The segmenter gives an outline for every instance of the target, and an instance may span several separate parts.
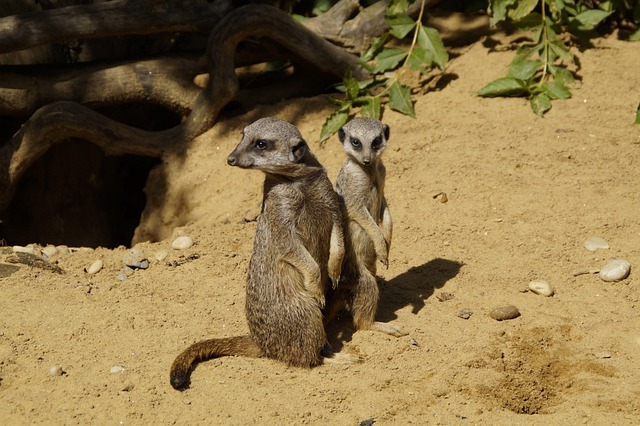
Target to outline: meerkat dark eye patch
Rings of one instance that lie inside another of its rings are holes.
[[[373,150],[379,150],[382,144],[382,138],[379,136],[372,141],[372,142],[371,146]]]

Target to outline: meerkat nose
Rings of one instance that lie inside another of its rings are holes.
[[[236,162],[236,158],[233,156],[229,156],[227,159],[227,164],[231,166],[234,166]]]

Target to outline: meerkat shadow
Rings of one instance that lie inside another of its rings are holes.
[[[461,262],[440,258],[436,258],[424,264],[413,267],[388,281],[378,278],[378,283],[380,295],[376,317],[376,321],[391,322],[398,318],[396,312],[407,306],[412,306],[412,313],[417,314],[425,305],[426,300],[434,294],[435,290],[444,287],[446,283],[457,275],[463,265]],[[353,324],[351,314],[342,310],[326,327],[326,332],[329,343],[333,351],[339,352],[346,342],[350,342],[356,330]]]
[[[441,288],[459,273],[463,263],[449,259],[435,258],[422,265],[412,267],[405,272],[387,281],[379,279],[380,298],[376,320],[386,322],[397,320],[397,311],[407,306],[412,306],[412,313],[417,314],[425,305],[426,300],[434,294],[435,290]]]

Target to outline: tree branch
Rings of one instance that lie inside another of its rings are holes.
[[[166,0],[162,1],[146,0],[114,0],[95,4],[69,6],[38,12],[34,12],[0,18],[0,53],[11,52],[41,45],[77,39],[83,39],[132,34],[150,34],[162,32],[209,32],[214,24],[233,8],[231,0],[217,0],[213,2],[202,0]]]

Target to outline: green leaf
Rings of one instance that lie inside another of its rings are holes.
[[[369,47],[361,56],[361,61],[367,62],[373,59],[382,49],[389,38],[389,33],[386,32],[380,36],[373,39]]]
[[[543,65],[541,61],[537,60],[520,60],[511,64],[508,71],[508,77],[512,77],[519,80],[526,81],[530,80],[535,74]]]
[[[549,70],[554,77],[555,81],[559,82],[563,85],[568,88],[573,87],[575,83],[575,79],[572,73],[565,68],[553,66],[549,66]]]
[[[522,96],[528,94],[529,90],[524,82],[515,78],[509,77],[504,77],[493,81],[485,86],[477,92],[477,95],[484,97],[511,96]]]
[[[352,100],[359,96],[360,88],[358,82],[359,81],[352,76],[350,71],[344,79],[345,94],[348,100]]]
[[[401,61],[405,58],[407,54],[403,50],[395,48],[386,48],[375,57],[376,63],[372,67],[371,73],[376,74],[382,73],[388,70],[396,68]]]
[[[515,23],[517,27],[528,30],[542,25],[542,15],[536,12],[533,12],[525,16],[520,19]]]
[[[324,13],[332,7],[334,3],[334,1],[330,0],[315,0],[313,3],[312,15],[316,16],[320,15]]]
[[[389,2],[386,12],[387,16],[394,16],[402,14],[405,14],[409,6],[409,0],[393,0]]]
[[[320,141],[318,142],[323,142],[339,130],[339,128],[345,124],[348,120],[349,116],[348,112],[339,110],[336,110],[327,118],[321,130]]]
[[[433,57],[431,53],[420,47],[415,47],[410,53],[407,62],[407,64],[411,70],[422,72],[426,72],[426,68],[430,68],[433,63]]]
[[[576,29],[579,31],[586,31],[593,30],[598,24],[612,13],[597,9],[592,9],[581,13],[574,18],[571,22],[571,27]]]
[[[441,69],[443,69],[448,61],[448,54],[441,39],[440,35],[436,29],[418,24],[418,46],[426,51],[431,53],[433,57],[433,62]]]
[[[551,101],[547,95],[543,93],[539,93],[531,97],[530,102],[531,107],[534,113],[542,117],[547,111],[551,109],[552,105],[551,106]]]
[[[360,113],[362,116],[369,117],[379,120],[381,116],[381,101],[379,97],[375,96],[367,96],[358,99],[359,102],[362,101],[362,104],[360,109]]]
[[[396,81],[391,85],[389,95],[389,100],[388,104],[391,109],[414,118],[416,117],[414,108],[412,102],[409,88]]]
[[[538,3],[538,0],[520,0],[515,3],[515,8],[510,8],[506,11],[509,18],[515,21],[518,21],[531,13]]]
[[[491,26],[495,26],[495,24],[505,20],[507,16],[507,8],[515,2],[515,0],[489,0],[488,5],[488,12],[491,17],[490,22]]]
[[[563,61],[567,63],[573,63],[574,59],[573,55],[563,41],[558,39],[549,44],[550,49],[552,50],[555,55]]]
[[[538,46],[520,46],[517,50],[514,59],[512,60],[512,64],[521,61],[528,59],[531,56],[536,52],[538,51]]]
[[[631,41],[640,41],[640,29],[638,29],[636,30],[630,34],[628,40]],[[640,5],[640,1],[638,4]]]
[[[554,80],[555,81],[547,82],[543,83],[541,87],[542,91],[551,99],[567,99],[571,97],[571,93],[560,81]]]
[[[640,124],[640,105],[639,103],[636,112],[636,116],[634,124]]]
[[[406,15],[403,14],[385,18],[390,28],[389,32],[395,37],[399,39],[402,39],[414,29],[417,23],[410,17]]]

